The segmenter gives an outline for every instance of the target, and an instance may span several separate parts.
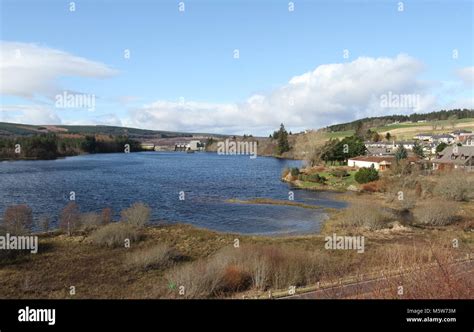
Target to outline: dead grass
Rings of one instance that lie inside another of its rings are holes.
[[[423,225],[438,226],[445,226],[453,223],[459,220],[460,205],[454,202],[445,201],[441,200],[432,200],[427,202],[424,202],[414,209],[415,222]]]
[[[155,269],[164,269],[169,267],[173,265],[177,262],[183,259],[183,256],[173,248],[165,244],[159,244],[152,247],[138,250],[127,255],[125,262],[125,266],[130,269],[146,270]]]
[[[95,231],[90,235],[89,239],[92,243],[100,246],[113,247],[124,247],[127,245],[126,241],[130,242],[135,242],[140,240],[141,236],[138,226],[122,222],[115,222],[107,225]]]
[[[353,227],[358,227],[370,230],[375,230],[385,228],[392,219],[393,221],[393,215],[388,211],[372,203],[359,201],[350,205],[349,207],[342,212],[342,216],[339,222],[344,228]]]
[[[307,251],[288,247],[274,246],[263,246],[250,245],[238,248],[228,247],[223,249],[209,259],[197,261],[171,271],[168,276],[170,282],[183,287],[185,291],[184,298],[203,298],[224,296],[230,293],[249,289],[264,290],[272,288],[277,289],[292,286],[301,286],[318,281],[327,269],[328,256],[321,253]]]
[[[397,264],[406,269],[408,268],[408,272],[399,275],[395,277],[387,278],[379,283],[375,289],[369,294],[371,298],[390,298],[413,299],[470,299],[474,298],[474,281],[472,278],[472,262],[455,262],[456,253],[453,248],[447,248],[440,244],[436,244],[427,251],[428,256],[422,257],[413,250],[406,252],[406,248],[402,249],[402,253],[392,252],[391,254],[396,257]],[[419,263],[428,261],[428,264],[422,265]]]
[[[452,253],[462,258],[468,252],[473,252],[474,240],[471,232],[465,232],[456,225],[447,226],[444,230],[413,229],[409,232],[388,234],[370,231],[366,234],[366,246],[364,255],[350,251],[329,251],[324,249],[324,235],[313,235],[286,237],[264,237],[223,234],[200,229],[187,225],[168,225],[156,227],[147,227],[142,230],[143,238],[140,242],[132,242],[130,249],[119,246],[115,248],[91,245],[88,238],[83,236],[69,236],[53,233],[40,235],[40,253],[0,265],[0,298],[183,298],[179,293],[179,283],[187,285],[186,291],[201,297],[238,297],[239,292],[260,292],[264,290],[280,288],[288,290],[289,285],[311,284],[317,280],[336,280],[343,277],[382,269],[397,268],[408,258],[413,258],[413,264],[421,264],[429,261],[429,247],[434,243],[441,243],[444,248],[448,248],[454,238],[459,239],[460,246]],[[188,259],[157,268],[131,268],[124,263],[131,254],[151,251],[158,243],[174,248]],[[233,248],[234,238],[240,239],[241,249]],[[76,288],[76,296],[69,295],[69,288],[73,284]],[[170,278],[175,270],[177,278]]]

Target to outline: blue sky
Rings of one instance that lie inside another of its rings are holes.
[[[184,1],[185,12],[178,11],[179,1],[75,1],[75,12],[69,11],[70,1],[19,1],[1,0],[2,90],[0,121],[18,121],[40,124],[50,123],[115,124],[154,129],[266,134],[282,121],[295,130],[352,120],[360,116],[432,111],[452,107],[473,107],[472,67],[473,63],[474,1],[403,1],[403,11],[398,11],[399,1],[294,1],[294,11],[288,11],[289,1]],[[417,94],[423,100],[417,107],[381,109],[376,102],[381,94],[389,91],[400,94]],[[54,98],[63,91],[96,96],[95,110],[91,111],[80,107],[56,108]],[[8,57],[19,48],[23,57],[12,65]],[[289,82],[307,73],[312,77],[296,85]],[[76,63],[72,58],[85,60],[79,69],[71,69],[68,63]],[[28,68],[18,74],[14,69],[25,64]],[[57,59],[49,55],[56,51],[65,53]],[[386,75],[398,76],[390,82],[385,82]],[[124,59],[124,49],[130,50],[130,59]],[[291,107],[281,101],[286,98],[293,100]],[[343,58],[344,50],[349,50],[349,58]],[[236,48],[240,56],[237,60],[233,56]],[[31,63],[27,60],[33,57],[40,59]]]

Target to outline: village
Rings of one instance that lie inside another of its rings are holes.
[[[396,159],[396,154],[399,149],[405,149],[407,152],[407,159],[412,163],[422,164],[424,168],[430,167],[434,170],[451,169],[462,169],[468,171],[474,171],[474,134],[468,130],[455,130],[451,132],[443,134],[420,133],[414,136],[412,141],[378,141],[380,142],[368,141],[364,142],[366,149],[366,155],[359,156],[348,159],[348,166],[359,167],[373,167],[378,170],[383,171],[389,169],[394,163]]]

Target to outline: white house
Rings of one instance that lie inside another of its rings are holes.
[[[406,149],[409,150],[413,150],[413,149],[415,142],[413,141],[401,141],[399,142],[394,142],[395,146],[397,147],[402,146]]]
[[[414,139],[425,141],[427,141],[431,140],[433,135],[428,133],[420,133],[416,135],[415,134]]]
[[[202,150],[202,145],[200,141],[198,140],[191,140],[188,144],[190,150],[196,151],[201,150]]]
[[[381,171],[390,168],[390,165],[394,162],[395,158],[392,156],[359,156],[357,157],[353,157],[348,160],[348,166],[363,168],[361,167],[369,168],[373,166],[376,169]]]
[[[432,142],[442,142],[448,144],[452,143],[453,142],[455,138],[452,136],[448,134],[441,134],[439,135],[433,135],[430,140]]]
[[[144,142],[140,144],[141,148],[144,150],[154,150],[155,148],[155,144],[153,143],[148,142]]]
[[[179,142],[175,144],[175,151],[200,151],[204,150],[205,144],[203,143],[199,140],[191,140],[188,142]]]

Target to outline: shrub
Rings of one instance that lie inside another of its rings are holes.
[[[369,167],[371,168],[361,168],[355,175],[355,180],[359,183],[361,184],[370,182],[375,181],[379,179],[379,175],[377,170],[373,167]]]
[[[122,221],[131,225],[142,227],[149,221],[151,209],[147,205],[143,203],[139,202],[140,203],[135,203],[130,207],[126,209],[121,211],[121,217]]]
[[[104,208],[101,213],[102,222],[104,225],[108,224],[112,222],[112,214],[113,216],[112,209],[110,208]]]
[[[324,184],[327,180],[326,178],[316,173],[312,173],[314,174],[300,174],[299,179],[303,181],[318,183]]]
[[[171,266],[175,262],[181,259],[183,257],[176,250],[165,244],[159,244],[150,248],[142,249],[129,254],[125,261],[125,265],[133,269],[139,269],[143,270],[156,269],[163,268]]]
[[[296,167],[294,167],[290,169],[290,172],[292,176],[297,177],[300,173],[299,169]]]
[[[139,229],[136,225],[120,222],[116,222],[107,225],[95,231],[90,235],[90,239],[92,243],[102,246],[111,247],[117,247],[124,246],[127,239],[131,242],[139,241],[141,237]]]
[[[167,279],[170,285],[175,285],[179,287],[183,286],[185,291],[183,296],[186,298],[205,298],[217,295],[219,287],[222,283],[223,273],[224,273],[222,268],[214,263],[212,263],[202,260],[200,260],[195,262],[183,265],[171,270],[167,274]]]
[[[328,259],[320,254],[299,249],[276,246],[262,246],[252,245],[242,247],[238,249],[232,248],[225,248],[206,260],[200,260],[177,268],[169,272],[167,277],[171,283],[185,288],[185,297],[190,298],[217,297],[236,291],[243,291],[250,288],[265,290],[270,288],[281,289],[286,289],[290,286],[299,286],[313,283],[319,280],[328,267]]]
[[[458,201],[467,201],[474,191],[473,183],[460,174],[453,172],[441,177],[439,181],[434,190],[434,193],[449,200]]]
[[[402,212],[407,212],[414,208],[416,204],[417,201],[416,196],[416,192],[409,191],[405,191],[405,192],[401,191],[396,194],[395,200],[397,208]]]
[[[426,225],[441,226],[448,225],[458,220],[458,215],[459,207],[457,203],[445,201],[437,201],[431,201],[422,205],[418,207],[414,210],[414,215],[415,219],[418,224]]]
[[[32,213],[32,209],[26,205],[16,205],[8,207],[5,211],[3,219],[3,223],[7,231],[14,234],[19,234],[23,233],[27,231],[31,228],[33,222]]]
[[[81,221],[80,214],[77,204],[73,202],[69,202],[66,206],[60,213],[59,226],[64,232],[65,230],[70,237],[75,231],[79,230]]]
[[[350,226],[363,227],[371,230],[380,229],[386,227],[388,222],[390,221],[392,217],[389,213],[374,205],[369,203],[362,203],[358,202],[353,204],[346,209],[343,213],[341,222],[343,226]]]
[[[47,215],[43,215],[39,217],[38,227],[44,232],[48,232],[50,227],[50,217]]]
[[[102,224],[102,217],[101,215],[97,213],[91,212],[92,213],[87,213],[80,215],[80,220],[79,224],[81,225],[81,229],[85,231],[89,231],[94,230],[101,226]]]
[[[347,170],[339,168],[335,168],[337,169],[332,169],[330,172],[331,175],[335,177],[341,178],[349,176],[349,172],[348,174]]]
[[[249,273],[245,271],[240,267],[236,265],[228,265],[224,270],[222,277],[222,284],[220,288],[224,293],[235,292],[242,291],[248,289],[251,285],[252,279]]]
[[[378,191],[378,187],[377,182],[370,182],[368,183],[367,183],[362,186],[362,190],[366,192],[376,192]]]

